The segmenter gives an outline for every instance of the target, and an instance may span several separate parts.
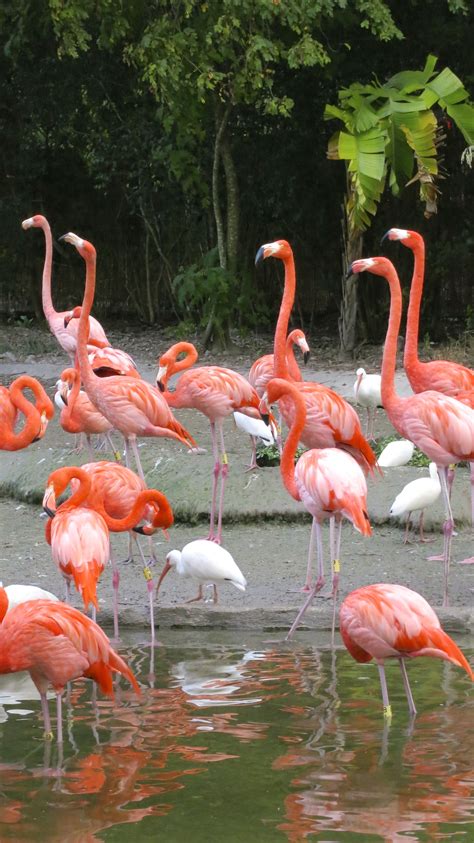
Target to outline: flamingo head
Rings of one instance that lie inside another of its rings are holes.
[[[71,232],[69,232],[59,238],[60,241],[64,241],[74,246],[82,257],[86,260],[96,258],[96,251],[94,246],[88,241]]]
[[[42,505],[44,512],[51,518],[55,517],[57,507],[56,502],[56,497],[54,485],[53,483],[49,483],[45,490]]]
[[[255,260],[255,265],[258,265],[262,261],[271,256],[284,260],[292,256],[292,248],[286,240],[277,240],[263,245],[258,249]]]
[[[158,592],[161,584],[163,580],[167,574],[173,567],[177,567],[181,559],[181,551],[177,550],[172,550],[167,554],[166,559],[165,565],[159,578],[156,589],[156,595]]]
[[[352,275],[355,275],[365,271],[368,271],[375,275],[386,276],[393,267],[392,263],[386,258],[380,256],[356,260],[351,265],[346,274],[347,279]]]
[[[296,329],[293,333],[293,339],[303,353],[303,359],[305,366],[309,360],[310,354],[310,350],[305,335],[302,330]]]
[[[407,248],[413,248],[418,243],[423,241],[421,235],[415,231],[397,228],[391,228],[385,233],[381,239],[381,243],[386,239],[393,241],[401,241]]]
[[[82,306],[76,306],[70,311],[66,312],[64,319],[64,328],[68,327],[70,321],[74,319],[80,319],[82,311]]]
[[[43,227],[46,222],[46,220],[44,216],[38,214],[26,219],[22,221],[21,225],[24,230],[26,230],[32,227]]]

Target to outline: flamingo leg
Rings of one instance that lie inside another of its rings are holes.
[[[474,526],[474,462],[470,462],[470,474],[471,496],[471,525]]]
[[[210,517],[210,525],[208,539],[212,541],[215,540],[214,527],[216,506],[218,477],[219,477],[221,468],[220,464],[217,441],[215,422],[210,421],[210,425],[211,429],[212,447],[214,459],[213,476]]]
[[[94,450],[92,445],[91,436],[88,434],[86,434],[87,447],[88,449],[90,461],[93,462],[95,461],[95,457]]]
[[[285,640],[290,640],[308,608],[311,604],[315,595],[323,586],[325,581],[324,576],[323,553],[322,535],[321,526],[317,519],[313,517],[313,525],[315,524],[318,559],[318,577],[303,606],[300,610],[287,635]]]
[[[449,472],[447,467],[438,467],[438,470],[445,507],[445,521],[443,525],[444,542],[443,557],[429,557],[430,560],[440,560],[444,562],[444,582],[443,605],[444,607],[448,606],[448,600],[449,571],[451,555],[451,545],[454,528],[454,523],[450,500]]]
[[[143,563],[143,572],[146,582],[149,601],[150,614],[151,636],[151,644],[154,645],[155,641],[155,633],[154,610],[153,592],[154,588],[153,575],[152,570],[146,560],[137,537],[134,537]]]
[[[133,451],[139,475],[143,482],[146,484],[145,478],[143,470],[140,459],[139,452],[137,444],[136,436],[134,434],[130,439],[131,446]]]
[[[198,595],[194,598],[188,600],[184,602],[188,603],[197,602],[203,599],[203,587],[201,583],[198,591]]]
[[[221,419],[218,423],[218,427],[221,450],[221,479],[218,514],[217,527],[217,534],[215,540],[219,545],[221,542],[223,509],[225,485],[229,470],[227,452],[226,454],[223,430],[223,420]]]
[[[110,559],[112,567],[112,583],[114,595],[113,602],[113,613],[114,635],[114,640],[119,641],[119,631],[118,608],[118,594],[120,579],[120,573],[116,563],[114,555],[110,552]]]
[[[120,451],[116,448],[109,432],[104,433],[106,441],[109,445],[112,454],[113,454],[114,458],[117,462],[121,462],[121,455]]]
[[[314,545],[316,537],[317,531],[317,521],[313,518],[310,536],[309,546],[308,551],[307,566],[306,577],[304,586],[299,590],[307,593],[311,591],[312,571],[312,561],[314,553]]]
[[[342,518],[340,518],[337,523],[337,528],[333,531],[331,552],[332,568],[332,587],[333,609],[331,635],[331,643],[334,648],[335,634],[336,612],[340,573],[340,552],[342,532]]]
[[[250,463],[246,468],[246,472],[256,469],[258,466],[256,456],[256,441],[257,443],[256,437],[250,435],[250,438],[252,447],[252,451]]]
[[[94,622],[96,622],[96,607],[93,603],[91,610],[91,617]]]
[[[40,692],[40,696],[41,702],[43,719],[44,727],[44,738],[50,741],[53,737],[51,726],[51,722],[47,697],[45,693]]]
[[[58,692],[56,695],[57,719],[57,743],[62,745],[63,741],[62,715],[62,692]]]
[[[403,658],[399,658],[399,662],[403,680],[405,691],[407,698],[409,710],[410,715],[414,716],[417,712],[414,702],[410,686],[406,669],[405,661]]]
[[[383,711],[384,717],[390,720],[392,716],[391,706],[389,701],[387,685],[386,680],[384,667],[383,663],[378,663],[377,666],[378,668],[381,687],[383,703]]]

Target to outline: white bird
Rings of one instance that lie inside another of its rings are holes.
[[[167,554],[166,562],[157,584],[157,593],[165,576],[171,568],[175,567],[177,572],[180,576],[192,578],[199,582],[199,589],[198,596],[186,602],[194,602],[203,599],[202,588],[203,584],[214,584],[214,603],[217,603],[217,591],[216,584],[228,581],[241,591],[245,591],[247,583],[245,578],[229,552],[219,545],[209,540],[199,539],[186,544],[182,551],[172,550]]]
[[[366,408],[367,414],[366,437],[370,440],[374,440],[374,429],[376,414],[376,409],[378,406],[382,407],[381,390],[381,375],[377,374],[367,374],[364,368],[358,368],[356,374],[356,380],[354,384],[354,394],[356,403]]]
[[[409,462],[413,455],[415,446],[412,442],[406,439],[401,439],[390,442],[383,450],[378,458],[378,465],[381,467],[393,467],[405,465]]]
[[[247,470],[251,470],[257,468],[256,451],[257,440],[260,439],[266,445],[271,445],[275,443],[275,437],[270,426],[264,423],[263,419],[254,417],[241,412],[235,411],[233,414],[235,423],[237,428],[250,436],[252,444],[252,454],[250,463]]]
[[[32,600],[48,600],[58,602],[58,598],[52,593],[34,585],[25,585],[15,584],[9,585],[3,588],[0,581],[0,587],[7,595],[8,603],[5,614],[20,604]]]
[[[396,517],[407,513],[407,521],[404,539],[404,543],[408,542],[411,512],[421,509],[419,521],[419,533],[421,542],[428,541],[424,538],[423,531],[423,526],[424,512],[425,508],[434,504],[440,495],[441,491],[441,486],[436,464],[432,461],[429,465],[429,471],[430,477],[422,477],[414,480],[407,484],[397,496],[394,501],[390,510],[390,516]]]

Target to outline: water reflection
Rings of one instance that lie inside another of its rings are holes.
[[[125,688],[118,688],[115,701],[92,699],[88,683],[73,683],[67,704],[69,726],[63,752],[39,739],[42,732],[37,699],[12,695],[4,705],[9,718],[0,724],[0,840],[44,839],[67,842],[105,840],[113,828],[113,840],[130,838],[130,823],[145,840],[166,833],[171,840],[220,838],[216,829],[225,829],[226,839],[259,841],[320,839],[381,840],[421,840],[474,839],[473,755],[474,743],[472,690],[463,675],[450,665],[427,660],[409,666],[420,715],[413,722],[409,719],[397,670],[387,673],[396,714],[390,726],[381,719],[377,670],[372,666],[356,665],[345,652],[298,645],[261,645],[253,649],[207,644],[178,647],[174,644],[157,650],[136,646],[126,654],[145,687],[140,702]]]

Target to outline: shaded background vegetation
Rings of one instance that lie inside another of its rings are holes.
[[[196,326],[204,333],[211,315],[243,331],[274,327],[281,286],[281,267],[274,261],[257,275],[252,264],[259,244],[282,237],[291,241],[297,262],[298,288],[294,320],[312,333],[336,333],[341,292],[341,222],[345,183],[344,166],[326,159],[327,140],[336,127],[322,120],[325,103],[336,103],[338,89],[355,81],[384,80],[400,70],[421,68],[429,51],[439,56],[439,68],[448,65],[474,95],[472,52],[474,13],[463,3],[442,0],[327,2],[328,14],[308,18],[330,61],[304,57],[297,67],[282,59],[272,62],[271,94],[286,99],[271,107],[252,97],[233,102],[225,133],[236,175],[240,212],[236,263],[220,261],[212,192],[212,178],[217,120],[226,101],[212,87],[194,100],[191,92],[180,87],[183,56],[176,55],[176,76],[153,77],[162,55],[155,46],[152,63],[144,35],[146,23],[170,10],[169,2],[116,4],[14,0],[0,11],[1,34],[0,75],[1,180],[0,185],[0,314],[5,319],[26,315],[41,319],[40,281],[44,249],[42,234],[20,230],[21,219],[42,212],[49,220],[56,238],[69,229],[94,242],[98,252],[98,284],[95,308],[98,317],[161,324],[180,323],[183,332]],[[416,228],[426,237],[428,264],[421,336],[442,340],[473,328],[474,172],[460,166],[464,139],[448,125],[439,215],[425,221],[415,186],[407,189],[398,201],[386,193],[373,225],[364,237],[364,254],[378,254],[381,234],[390,226]],[[53,300],[61,310],[80,300],[81,264],[72,253],[55,242]],[[385,336],[386,288],[373,280],[360,286],[360,309],[366,325],[362,339],[378,343]],[[207,4],[174,3],[176,26],[201,26]],[[411,273],[411,255],[404,248],[388,245],[384,252],[395,260],[405,287]],[[269,34],[284,45],[295,33],[276,18]],[[397,32],[378,22],[381,7],[391,13]],[[304,2],[286,3],[299,8],[299,27],[306,13]],[[243,18],[252,16],[245,3],[235,4]],[[253,6],[271,10],[273,0],[258,0]],[[223,197],[225,188],[221,170],[218,184]]]

